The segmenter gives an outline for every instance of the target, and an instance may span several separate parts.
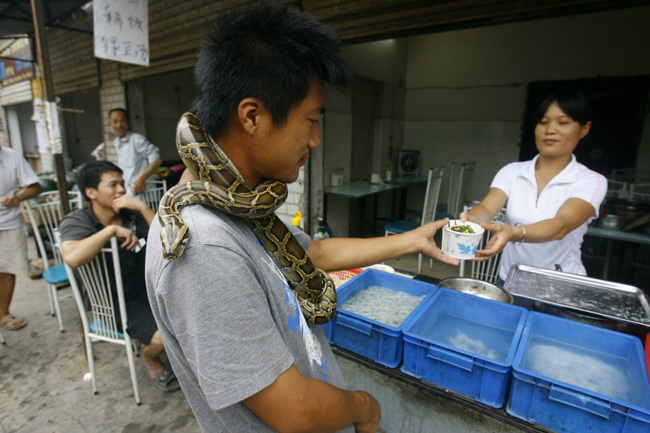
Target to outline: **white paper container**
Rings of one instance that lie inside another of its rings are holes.
[[[483,235],[484,229],[478,224],[470,222],[463,222],[459,220],[450,220],[450,223],[443,228],[442,237],[442,244],[441,248],[442,252],[451,257],[464,260],[473,259]],[[462,233],[451,230],[450,227],[459,225],[468,225],[473,229],[475,233]]]

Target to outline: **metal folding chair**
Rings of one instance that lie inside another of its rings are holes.
[[[487,260],[480,262],[471,262],[471,273],[470,277],[494,284],[498,277],[501,264],[501,257],[502,253],[499,253]],[[492,218],[491,223],[495,224],[504,223],[506,210],[507,209],[503,208]],[[493,232],[486,230],[479,244],[478,249],[483,249],[490,239],[493,234]],[[461,260],[459,271],[459,276],[464,277],[465,260]],[[472,208],[468,206],[463,206],[463,212],[467,213]]]
[[[146,202],[153,211],[157,212],[160,200],[167,190],[167,185],[165,179],[158,181],[150,181],[146,182],[146,189],[144,193],[139,195],[139,198]]]
[[[487,260],[480,262],[472,262],[471,271],[471,278],[480,280],[495,284],[498,277],[501,264],[501,259],[502,253],[499,253]],[[483,249],[490,239],[493,234],[491,231],[485,231],[480,243],[478,249]],[[493,220],[492,223],[500,223],[497,221]]]
[[[140,406],[140,402],[135,365],[135,352],[131,338],[126,331],[128,323],[124,296],[117,238],[113,236],[110,241],[110,248],[103,248],[99,254],[90,262],[78,267],[74,270],[65,263],[65,269],[71,284],[82,324],[88,361],[94,394],[98,393],[94,362],[92,339],[113,343],[125,346],[136,403]],[[122,327],[121,331],[117,325],[118,309]],[[86,294],[90,311],[88,311],[82,293]],[[117,310],[114,297],[117,293]],[[111,290],[111,286],[115,286],[115,291]]]
[[[421,221],[417,223],[410,221],[405,221],[401,220],[392,222],[384,226],[385,230],[385,236],[407,232],[415,229],[422,225],[426,224],[435,220],[435,215],[444,171],[444,167],[440,167],[435,169],[429,169],[427,185]],[[418,265],[418,275],[421,271],[422,254],[419,254]]]
[[[629,186],[629,198],[637,200],[650,201],[650,183],[631,183]]]
[[[630,184],[626,181],[619,181],[611,179],[608,179],[608,189],[606,195],[607,198],[629,198],[630,191],[629,193],[628,189]]]
[[[60,221],[64,217],[58,191],[51,191],[40,194],[37,198],[25,201],[26,208],[43,263],[44,268],[43,277],[48,286],[48,293],[52,315],[57,317],[61,332],[64,332],[63,322],[61,313],[58,293],[60,289],[68,286],[69,281],[64,268],[60,252],[55,246],[54,235],[54,230],[58,230]],[[71,211],[81,208],[82,202],[81,192],[70,192],[69,202]],[[53,257],[52,266],[50,265],[47,245]],[[45,238],[40,231],[42,226]],[[71,296],[67,295],[60,298]]]

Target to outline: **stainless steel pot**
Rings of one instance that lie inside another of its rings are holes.
[[[623,228],[632,222],[650,213],[650,203],[648,202],[638,200],[614,198],[608,198],[602,203],[600,214],[604,216],[609,215],[615,215],[619,217],[619,221],[617,221],[617,225],[619,228]]]
[[[506,303],[512,304],[514,300],[512,296],[506,291],[493,284],[480,280],[469,278],[454,277],[441,280],[438,284],[439,287],[444,287],[448,288],[480,297]]]
[[[618,215],[608,214],[606,215],[602,215],[598,218],[597,223],[599,227],[611,230],[621,230],[624,226],[622,223],[624,222],[623,218]]]

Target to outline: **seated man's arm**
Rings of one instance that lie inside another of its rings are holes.
[[[322,381],[305,377],[293,364],[269,386],[256,394],[244,400],[245,404],[273,429],[281,433],[316,432],[335,432],[354,424],[357,433],[376,432],[381,418],[379,404],[374,397],[364,391],[346,391]]]
[[[113,208],[116,213],[119,213],[121,209],[127,209],[139,212],[146,221],[149,226],[155,216],[155,212],[147,205],[147,203],[132,196],[125,194],[118,198],[113,201]]]
[[[70,267],[75,268],[88,263],[97,255],[114,234],[122,242],[120,247],[133,251],[139,243],[138,238],[134,232],[126,228],[115,225],[109,225],[98,232],[82,240],[66,240],[62,242],[61,247],[62,258]]]

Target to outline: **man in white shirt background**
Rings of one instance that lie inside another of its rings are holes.
[[[128,194],[134,196],[144,193],[146,188],[145,183],[147,179],[151,178],[162,162],[158,148],[147,140],[143,135],[130,131],[130,125],[128,113],[125,109],[119,108],[112,108],[109,113],[109,122],[114,131],[117,136],[114,141],[118,157],[118,161],[117,165],[123,170],[123,177]]]
[[[28,268],[27,247],[25,242],[23,226],[24,222],[19,209],[19,203],[36,196],[41,193],[42,189],[37,176],[19,152],[11,148],[0,146],[0,325],[8,330],[18,330],[26,325],[26,321],[12,315],[9,310],[16,282],[16,274],[27,273]],[[18,190],[19,186],[23,190]]]

